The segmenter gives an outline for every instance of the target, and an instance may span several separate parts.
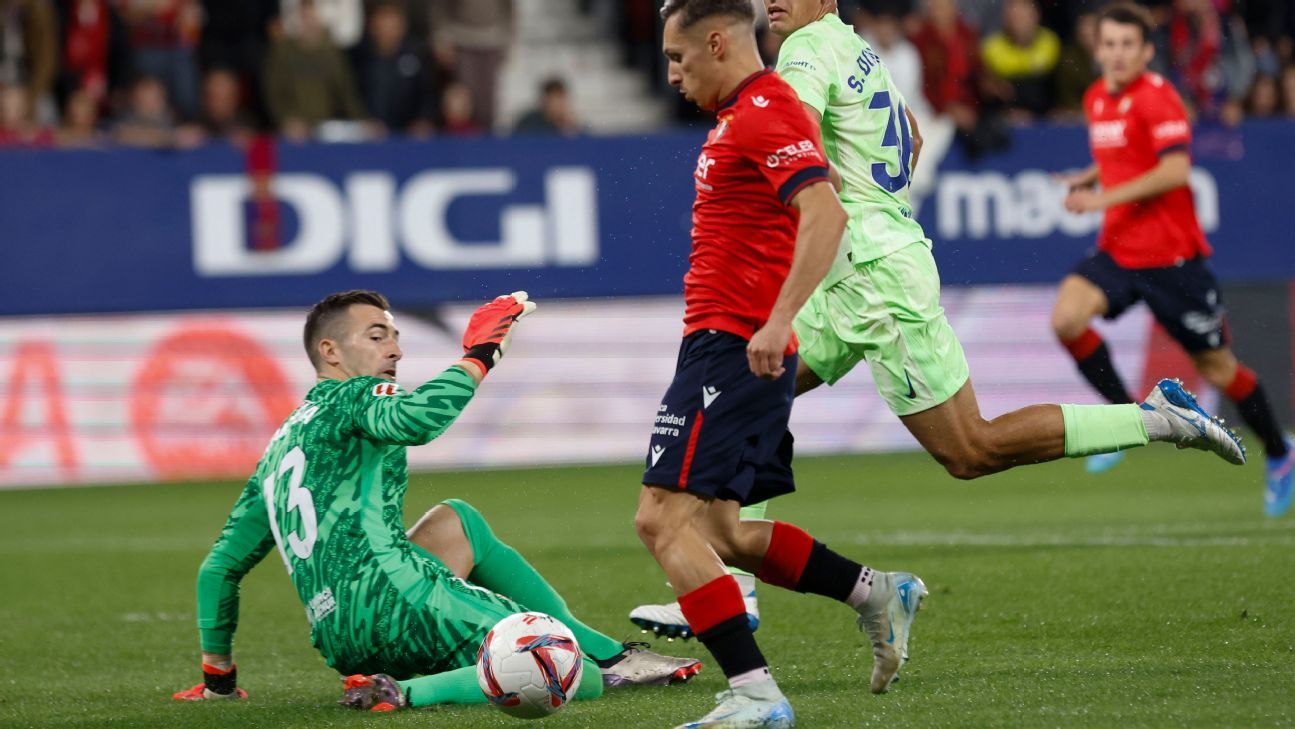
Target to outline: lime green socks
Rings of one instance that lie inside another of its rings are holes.
[[[1138,404],[1098,405],[1084,405],[1062,404],[1061,408],[1065,427],[1065,456],[1078,457],[1113,452],[1147,444],[1149,439]]]
[[[487,699],[479,687],[475,666],[467,666],[459,669],[398,682],[405,692],[412,707],[421,707],[438,704],[475,704],[486,703]],[[585,658],[581,680],[574,698],[580,700],[597,698],[603,694],[603,684],[600,669],[592,660]]]

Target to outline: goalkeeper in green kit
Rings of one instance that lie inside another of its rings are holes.
[[[329,296],[312,308],[305,325],[305,346],[320,379],[275,434],[197,575],[197,615],[201,638],[203,683],[174,695],[179,701],[246,697],[238,685],[232,653],[242,576],[272,551],[278,552],[306,610],[312,641],[331,667],[346,675],[343,705],[378,711],[442,703],[486,703],[475,676],[476,654],[483,638],[499,619],[528,609],[548,613],[571,627],[588,662],[574,699],[595,698],[607,687],[684,682],[701,669],[698,661],[663,656],[644,650],[644,644],[622,644],[590,628],[573,616],[561,597],[517,552],[496,537],[480,513],[463,501],[449,500],[433,508],[407,533],[401,523],[407,482],[405,447],[425,444],[444,432],[464,409],[485,376],[505,352],[515,323],[536,308],[523,291],[498,298],[475,311],[464,334],[464,357],[435,378],[406,393],[394,382],[401,351],[387,300],[376,292],[352,291]]]

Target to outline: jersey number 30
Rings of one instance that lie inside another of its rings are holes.
[[[890,175],[887,162],[874,162],[871,167],[872,176],[877,185],[891,193],[895,193],[909,185],[909,167],[912,151],[912,139],[906,111],[902,104],[892,105],[888,89],[875,92],[869,103],[869,109],[886,109],[888,116],[888,121],[882,142],[882,147],[897,147],[899,175]]]
[[[294,447],[281,460],[277,472],[266,479],[262,487],[272,533],[289,574],[293,572],[293,565],[288,558],[284,540],[278,523],[275,506],[276,483],[287,475],[288,496],[287,501],[288,513],[298,510],[301,520],[301,537],[295,531],[287,534],[287,545],[298,559],[305,560],[311,556],[317,539],[317,518],[312,493],[302,486],[306,466],[305,455],[300,447]]]

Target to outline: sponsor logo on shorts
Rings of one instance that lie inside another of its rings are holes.
[[[687,426],[687,417],[676,415],[667,411],[667,405],[661,404],[654,422],[653,435],[661,435],[673,437],[678,437],[680,434],[680,429]]]
[[[905,375],[908,388],[908,392],[906,396],[910,399],[912,399],[916,397],[915,389],[911,380],[911,377],[907,371],[905,371]]]
[[[655,467],[663,454],[665,450],[665,447],[660,445],[651,446],[650,453],[650,457],[652,466]]]

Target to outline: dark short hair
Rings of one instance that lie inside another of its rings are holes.
[[[562,79],[557,77],[551,77],[542,82],[542,94],[546,96],[556,93],[566,93],[568,90],[566,82]]]
[[[1123,25],[1133,25],[1138,27],[1144,42],[1150,41],[1152,31],[1154,26],[1154,22],[1150,13],[1146,8],[1132,3],[1120,2],[1105,7],[1098,15],[1099,29],[1102,21],[1109,21]]]
[[[318,343],[325,338],[325,334],[341,315],[345,314],[352,305],[371,305],[386,311],[391,307],[388,301],[381,293],[365,290],[353,290],[331,294],[315,304],[308,314],[304,328],[303,337],[305,348],[312,363],[318,369],[320,365],[318,358]]]
[[[753,23],[756,18],[751,0],[666,0],[660,12],[663,21],[667,21],[676,14],[680,14],[679,27],[685,29],[706,18],[723,15],[730,16]]]

